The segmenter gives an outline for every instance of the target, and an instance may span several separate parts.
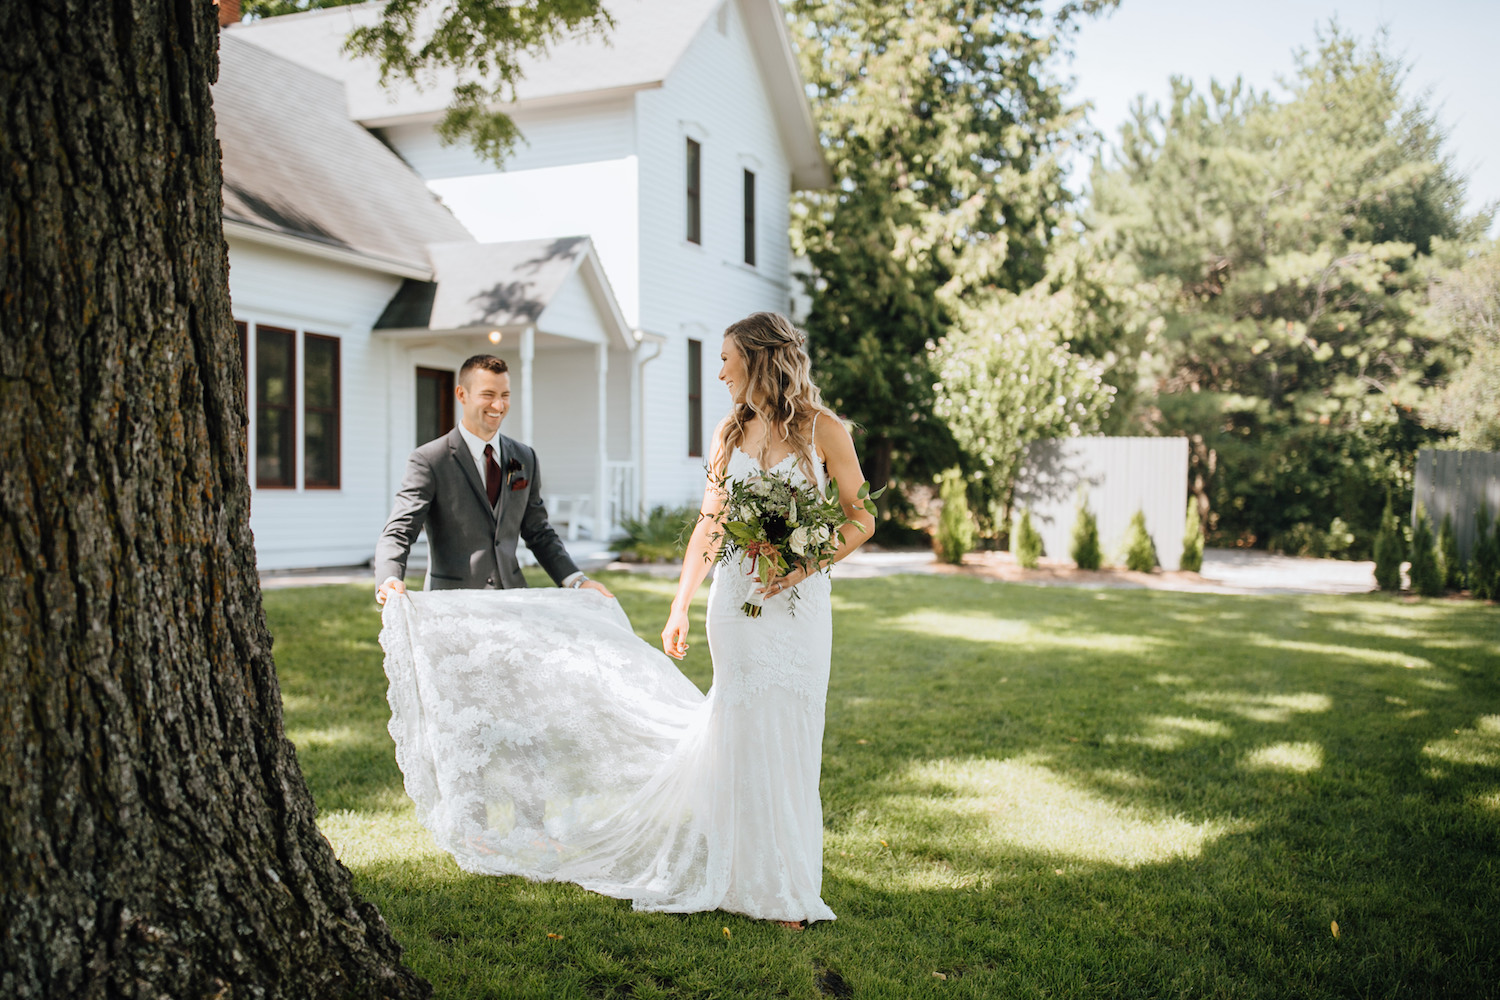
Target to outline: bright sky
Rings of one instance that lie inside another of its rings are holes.
[[[1461,174],[1467,175],[1469,209],[1500,200],[1500,0],[1256,0],[1252,2],[1204,2],[1200,0],[1124,0],[1113,14],[1085,22],[1075,38],[1075,56],[1066,71],[1074,76],[1073,100],[1092,102],[1091,123],[1112,141],[1138,93],[1159,101],[1167,96],[1169,75],[1182,75],[1204,89],[1211,78],[1227,82],[1240,75],[1248,86],[1281,94],[1276,79],[1293,74],[1295,49],[1315,47],[1315,30],[1336,16],[1342,27],[1366,42],[1382,25],[1389,31],[1389,46],[1408,66],[1407,93],[1427,92],[1449,134],[1448,150]],[[1074,166],[1073,187],[1081,191],[1087,179],[1088,160],[1080,156]]]

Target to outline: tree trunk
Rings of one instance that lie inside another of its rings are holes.
[[[314,807],[285,733],[248,524],[245,384],[230,311],[210,82],[217,70],[217,22],[210,0],[0,0],[0,622],[0,997],[421,997],[430,987],[400,964],[400,950],[375,908],[359,899],[314,822]]]

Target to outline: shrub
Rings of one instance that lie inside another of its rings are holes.
[[[1072,536],[1070,555],[1079,569],[1098,570],[1102,563],[1102,551],[1100,546],[1097,520],[1087,505],[1086,497],[1080,494]]]
[[[1016,531],[1014,551],[1018,564],[1023,568],[1032,569],[1037,567],[1039,558],[1043,553],[1043,542],[1039,532],[1035,529],[1028,509],[1023,509]]]
[[[1379,530],[1374,544],[1375,576],[1378,587],[1382,590],[1397,591],[1401,589],[1401,566],[1405,556],[1402,530],[1393,509],[1392,502],[1388,496],[1380,521]]]
[[[1341,517],[1334,517],[1326,530],[1308,522],[1299,522],[1282,531],[1272,535],[1268,543],[1268,550],[1298,556],[1347,558],[1355,542],[1355,534]]]
[[[937,553],[942,560],[955,565],[961,563],[964,554],[973,548],[975,536],[974,524],[969,510],[966,484],[959,470],[955,467],[942,474],[940,495],[942,506],[935,543]]]
[[[1149,572],[1154,569],[1158,561],[1154,543],[1147,529],[1143,511],[1139,509],[1132,518],[1126,534],[1124,553],[1124,562],[1128,569],[1140,572]]]
[[[642,519],[622,518],[621,526],[624,536],[618,543],[622,559],[645,562],[658,561],[674,561],[682,558],[688,538],[697,522],[699,513],[696,507],[688,506],[674,507],[656,506]]]
[[[1196,497],[1190,497],[1187,502],[1186,523],[1180,567],[1184,571],[1197,572],[1201,570],[1204,542],[1198,505]]]
[[[917,547],[930,549],[933,545],[933,536],[924,530],[910,525],[899,519],[893,517],[878,521],[869,539],[872,543],[888,548]]]
[[[1477,519],[1474,545],[1468,573],[1471,596],[1482,599],[1494,599],[1500,595],[1500,531],[1491,521],[1487,506],[1482,504]]]
[[[1445,586],[1452,589],[1460,589],[1464,586],[1465,566],[1460,554],[1451,514],[1445,513],[1438,533],[1438,552],[1443,579]]]
[[[1423,596],[1441,596],[1445,590],[1444,583],[1429,519],[1425,510],[1419,504],[1412,539],[1410,559],[1410,578],[1413,591]]]

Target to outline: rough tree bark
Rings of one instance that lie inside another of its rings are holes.
[[[0,997],[419,997],[431,990],[399,963],[400,950],[374,907],[361,901],[314,823],[314,807],[287,739],[248,525],[243,372],[231,319],[210,82],[217,70],[217,21],[210,0],[0,0],[0,641]]]

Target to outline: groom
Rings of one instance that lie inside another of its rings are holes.
[[[411,546],[425,525],[429,550],[428,589],[507,589],[527,586],[516,557],[517,538],[522,537],[545,571],[560,586],[592,589],[612,598],[610,591],[578,570],[548,520],[541,494],[538,464],[534,449],[498,433],[510,404],[510,380],[505,360],[489,355],[477,355],[463,362],[455,394],[464,411],[459,426],[443,437],[420,446],[409,457],[406,474],[388,522],[378,542],[375,557],[378,602],[383,604],[391,593],[404,593],[404,575]]]

